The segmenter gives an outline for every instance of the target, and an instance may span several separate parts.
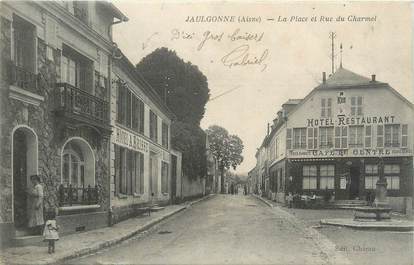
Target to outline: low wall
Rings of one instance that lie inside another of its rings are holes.
[[[182,179],[182,198],[193,198],[199,196],[203,196],[205,193],[205,183],[204,185],[205,180],[201,178],[193,179],[195,180],[187,178],[189,177],[183,176]]]
[[[15,233],[14,223],[0,223],[0,249],[3,248],[10,246],[11,246],[12,242],[13,237],[14,239]]]
[[[156,204],[160,206],[164,206],[169,204],[169,200],[166,200],[162,201],[146,202],[131,204],[124,205],[122,206],[112,207],[111,218],[110,216],[111,224],[115,224],[125,220],[129,218],[135,217],[141,214],[143,214],[143,211],[139,208],[142,208],[148,206],[152,204]]]
[[[57,216],[56,219],[57,223],[59,226],[59,234],[69,234],[77,232],[85,231],[102,228],[108,226],[108,212],[93,212],[89,213],[72,214]]]
[[[411,215],[413,214],[413,202],[412,197],[387,197],[388,201],[389,204],[393,211],[395,211]]]

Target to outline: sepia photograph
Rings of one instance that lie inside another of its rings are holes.
[[[414,161],[414,4],[410,1],[158,0],[0,0],[0,264],[214,264],[414,265]]]

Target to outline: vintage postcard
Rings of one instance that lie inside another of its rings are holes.
[[[408,1],[331,1],[187,0],[15,1],[0,1],[0,264],[376,264],[414,264],[413,239],[413,151],[414,145],[413,4]]]

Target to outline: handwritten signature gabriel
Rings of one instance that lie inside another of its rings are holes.
[[[221,62],[226,66],[230,68],[235,67],[233,66],[238,66],[257,65],[262,66],[261,72],[262,72],[267,68],[267,64],[265,62],[269,54],[269,50],[265,49],[260,55],[261,56],[255,56],[251,54],[250,50],[250,46],[248,44],[244,44],[240,46],[239,46],[221,58]]]

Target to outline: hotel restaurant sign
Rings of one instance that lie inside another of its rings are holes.
[[[128,131],[118,127],[115,127],[115,137],[114,142],[119,145],[124,147],[145,153],[149,153],[149,142],[144,139],[140,136],[134,134]]]

